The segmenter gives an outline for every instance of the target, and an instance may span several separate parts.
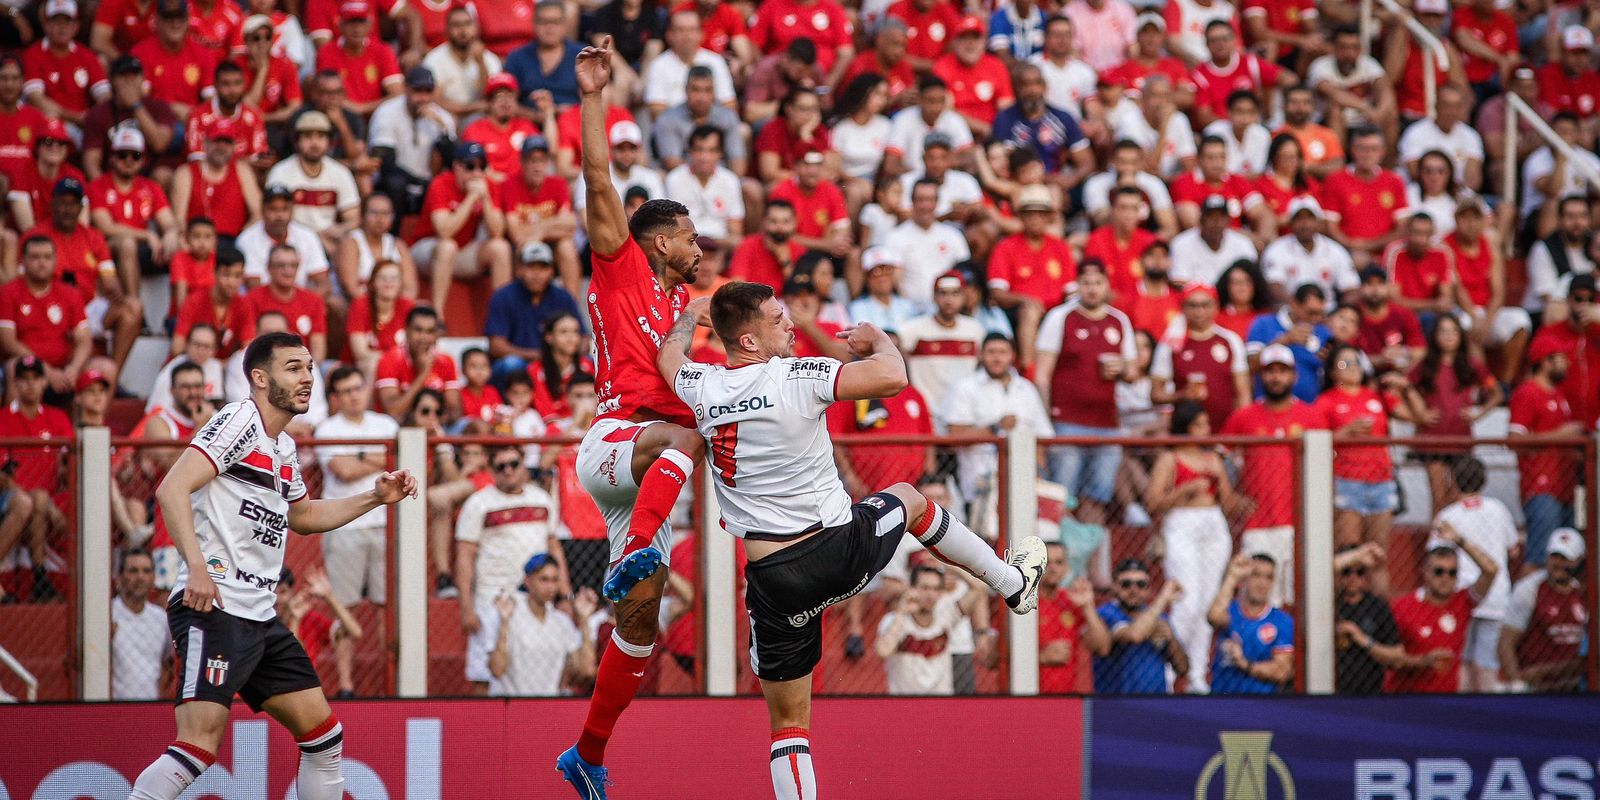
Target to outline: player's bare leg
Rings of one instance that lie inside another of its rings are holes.
[[[1015,614],[1027,614],[1036,607],[1038,589],[1046,558],[1044,542],[1036,536],[1030,536],[1015,545],[1003,561],[987,542],[910,484],[898,483],[884,490],[904,503],[907,519],[906,532],[916,538],[935,558],[966,570],[1001,595]]]
[[[811,673],[799,678],[786,681],[759,681],[767,703],[771,725],[770,771],[776,800],[816,800],[817,792],[809,740],[811,708]]]
[[[190,701],[176,707],[177,737],[164,753],[148,766],[135,781],[129,800],[175,800],[215,761],[229,715],[229,709],[221,704],[207,701]]]
[[[320,687],[273,696],[264,702],[261,708],[293,734],[301,753],[296,785],[299,799],[307,800],[342,800],[344,783],[341,771],[342,749],[342,726],[332,712]]]
[[[662,423],[645,427],[636,441],[631,467],[638,490],[621,557],[603,587],[605,597],[615,602],[626,596],[638,582],[655,574],[665,555],[651,543],[670,514],[681,492],[688,484],[696,462],[704,455],[705,441],[697,432],[675,425]]]

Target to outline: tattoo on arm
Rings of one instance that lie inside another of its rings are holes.
[[[695,316],[691,314],[680,314],[668,334],[662,348],[676,347],[682,351],[685,355],[689,354],[693,346],[694,334],[697,323]]]

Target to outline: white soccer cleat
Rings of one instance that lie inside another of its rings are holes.
[[[1024,615],[1034,611],[1037,606],[1038,592],[1047,558],[1047,551],[1044,541],[1037,536],[1029,536],[1021,541],[1016,547],[1008,551],[1007,563],[1018,570],[1022,575],[1024,583],[1022,589],[1014,595],[1006,598],[1006,603],[1015,614]]]

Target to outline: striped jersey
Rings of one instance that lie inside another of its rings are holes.
[[[263,621],[274,618],[275,589],[284,561],[290,504],[307,497],[294,442],[286,432],[273,439],[266,434],[255,401],[247,399],[224,406],[188,443],[208,458],[218,475],[191,495],[198,541],[209,575],[216,584],[223,611],[244,619]],[[186,563],[181,564],[171,597],[181,597],[188,576]]]

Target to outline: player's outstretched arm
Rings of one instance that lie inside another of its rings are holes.
[[[405,497],[417,497],[416,479],[406,470],[381,473],[373,490],[348,497],[335,499],[303,500],[290,504],[289,521],[290,529],[301,534],[317,534],[341,528],[368,512],[382,505],[393,504]]]
[[[843,365],[839,372],[835,399],[841,401],[888,398],[896,395],[908,385],[906,366],[898,348],[885,332],[867,322],[837,334],[837,338],[845,340],[846,346],[860,360]]]
[[[222,606],[215,584],[211,579],[194,528],[194,517],[191,495],[217,476],[216,468],[208,458],[193,447],[187,447],[168,471],[156,491],[156,498],[174,545],[187,564],[188,577],[182,602],[185,606],[203,613]]]
[[[690,362],[688,355],[692,348],[696,325],[709,325],[710,297],[703,297],[691,301],[675,321],[664,340],[658,353],[657,362],[658,371],[670,386],[674,384],[676,376],[682,366]]]
[[[586,47],[577,55],[576,70],[580,96],[580,116],[582,155],[582,167],[586,196],[587,232],[594,251],[607,256],[614,254],[624,245],[629,235],[626,214],[621,200],[611,182],[609,155],[609,142],[606,135],[607,110],[602,90],[610,83],[612,65],[611,36],[605,36],[599,46]]]

